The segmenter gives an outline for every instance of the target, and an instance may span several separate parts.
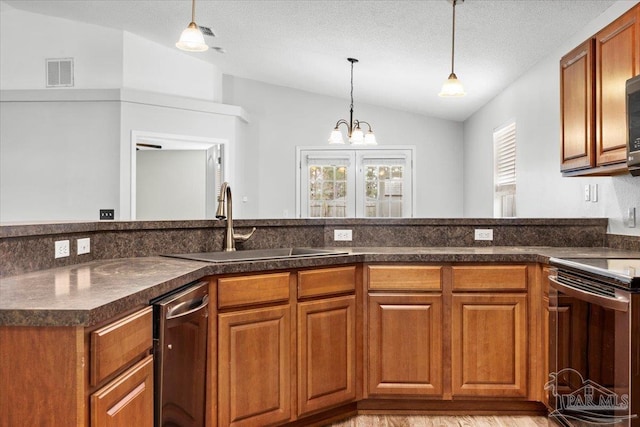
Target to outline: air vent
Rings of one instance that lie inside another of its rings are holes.
[[[215,35],[211,28],[203,26],[199,26],[200,29],[203,34],[207,36],[214,37],[215,37]]]
[[[73,87],[74,85],[73,58],[59,58],[55,59],[46,59],[46,87]]]

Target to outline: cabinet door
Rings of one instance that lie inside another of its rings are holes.
[[[598,165],[626,162],[626,106],[625,83],[627,79],[640,74],[640,6],[636,6],[595,35],[596,44],[595,58],[596,70],[596,156]]]
[[[560,60],[561,120],[561,170],[565,171],[588,168],[595,166],[594,143],[593,100],[593,40],[588,40],[565,56]]]
[[[219,314],[218,319],[218,382],[219,426],[246,426],[267,425],[287,421],[291,418],[291,356],[292,346],[290,305]]]
[[[153,401],[154,397],[153,386],[153,356],[150,355],[91,396],[91,427],[124,427],[128,426],[153,427],[154,423]]]
[[[442,394],[442,296],[438,294],[429,295],[423,294],[369,294],[369,371],[368,391],[371,396],[388,395],[438,396]]]
[[[527,332],[526,310],[527,298],[526,294],[457,294],[453,296],[452,313],[452,393],[454,397],[468,396],[479,397],[525,397],[527,392]]]
[[[302,302],[298,304],[298,411],[300,415],[324,409],[337,404],[349,402],[356,398],[355,306],[355,296],[351,295],[325,300]]]

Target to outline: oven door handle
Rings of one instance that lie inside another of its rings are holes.
[[[557,276],[548,276],[552,287],[565,294],[578,299],[597,305],[617,311],[624,312],[629,312],[629,299],[622,297],[609,297],[600,295],[572,287],[561,283],[557,281]]]

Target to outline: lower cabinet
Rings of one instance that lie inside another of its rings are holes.
[[[368,360],[367,391],[370,398],[428,398],[446,400],[513,398],[524,400],[529,397],[529,362],[537,357],[536,353],[529,354],[528,285],[534,274],[527,265],[452,264],[447,265],[368,265],[367,329],[368,335],[366,343]]]
[[[153,427],[154,423],[153,416],[154,401],[153,382],[153,356],[149,356],[128,370],[106,386],[91,395],[90,403],[91,411],[91,427],[125,426]]]
[[[302,416],[339,404],[352,401],[356,398],[356,351],[355,347],[356,325],[356,302],[354,294],[340,297],[298,303],[297,353],[298,359],[298,415]]]
[[[218,418],[220,426],[245,426],[268,425],[288,421],[291,417],[291,320],[290,305],[219,314],[218,319],[218,387],[219,405]]]
[[[443,393],[442,382],[442,295],[401,294],[375,294],[368,297],[369,333],[369,347],[368,351],[369,373],[368,389],[369,395],[428,396],[439,396]]]
[[[452,350],[452,396],[457,397],[527,397],[527,320],[526,316],[527,294],[458,294],[453,295],[451,328],[452,332],[451,346]]]

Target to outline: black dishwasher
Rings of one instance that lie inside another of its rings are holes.
[[[208,282],[196,282],[151,302],[154,313],[154,346],[155,370],[154,385],[155,391],[154,404],[155,427],[204,427],[207,334],[208,330]]]

